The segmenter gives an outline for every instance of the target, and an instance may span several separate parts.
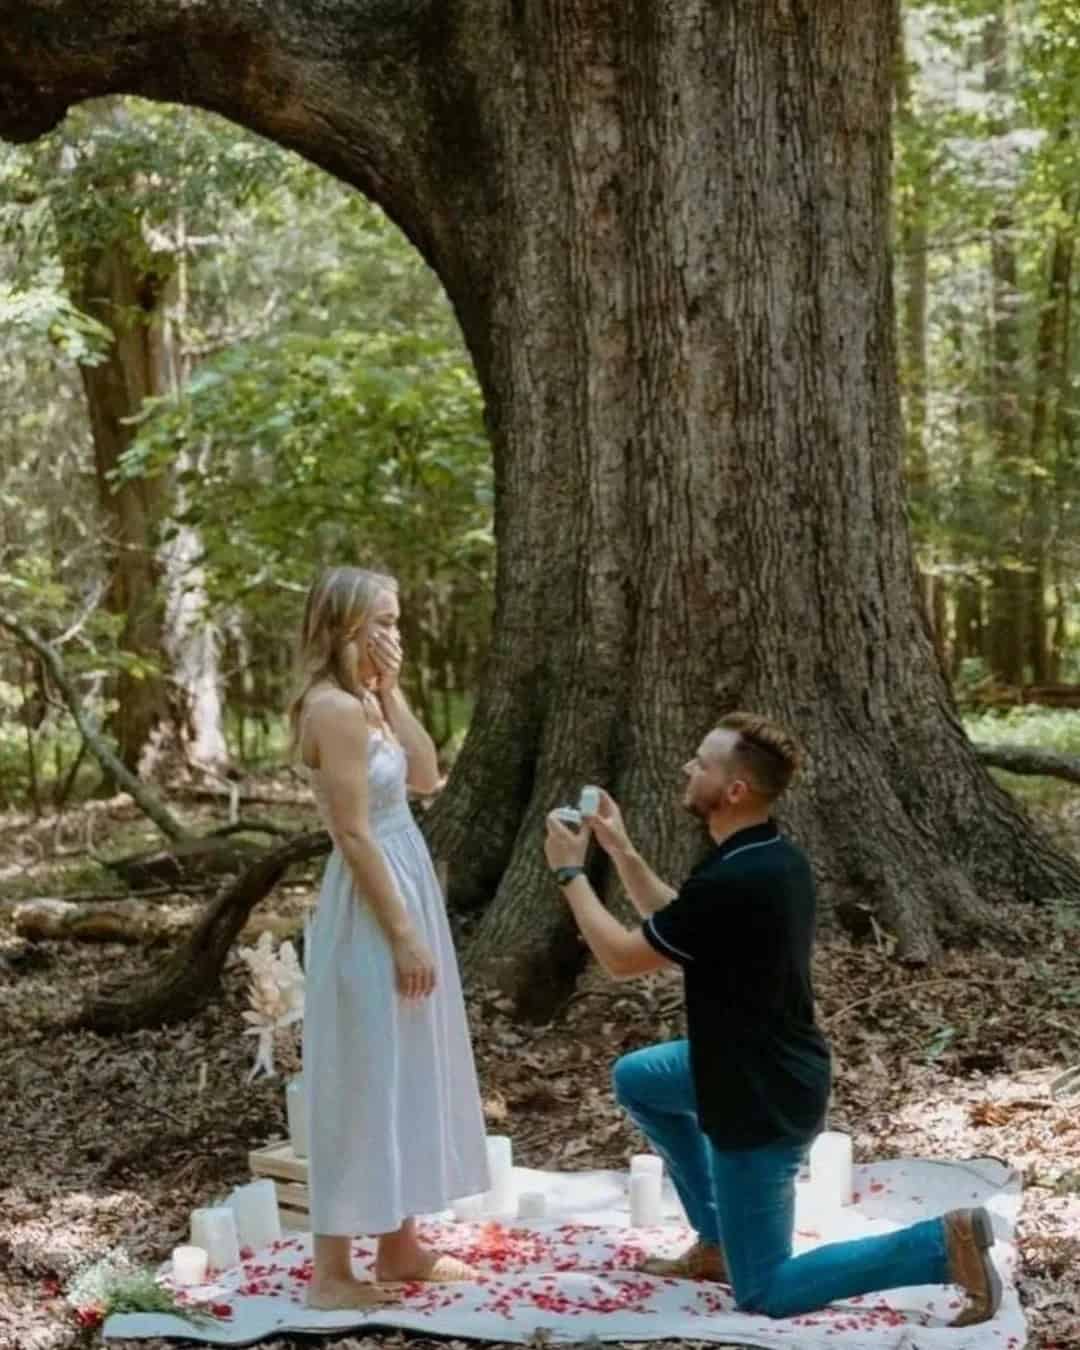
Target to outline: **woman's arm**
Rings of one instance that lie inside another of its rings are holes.
[[[408,763],[407,774],[407,785],[420,795],[428,795],[438,790],[441,780],[436,749],[430,736],[411,710],[400,687],[395,683],[388,691],[380,691],[380,700],[384,714],[394,734],[405,749]]]
[[[378,674],[377,691],[383,713],[394,734],[405,749],[407,757],[407,782],[409,787],[421,795],[428,795],[438,790],[441,781],[436,750],[433,741],[409,707],[399,684],[402,656],[401,644],[394,635],[380,629],[371,636],[371,656]]]
[[[372,910],[393,951],[400,992],[412,997],[423,997],[435,987],[434,964],[410,918],[382,852],[371,831],[368,818],[367,725],[361,704],[348,693],[333,691],[320,696],[306,717],[314,764],[320,771],[329,829],[348,866],[356,886]]]

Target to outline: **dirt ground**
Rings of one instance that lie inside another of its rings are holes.
[[[185,1236],[188,1214],[247,1178],[247,1150],[285,1132],[283,1080],[296,1065],[295,1042],[278,1055],[279,1078],[248,1081],[253,1039],[242,1034],[247,972],[233,960],[220,998],[189,1024],[112,1039],[57,1028],[100,981],[145,976],[162,953],[118,944],[20,943],[11,934],[11,906],[19,897],[111,888],[83,854],[89,830],[94,848],[111,855],[152,839],[124,800],[71,813],[61,829],[12,816],[0,819],[0,1132],[4,1172],[0,1204],[0,1350],[68,1350],[97,1343],[99,1333],[79,1327],[61,1293],[74,1268],[118,1245],[139,1261],[156,1261]],[[1047,1087],[1056,1074],[1080,1061],[1080,914],[1050,909],[1010,911],[1008,948],[956,951],[931,970],[911,970],[891,960],[887,934],[821,941],[815,963],[819,1008],[836,1053],[836,1089],[830,1125],[852,1133],[857,1158],[998,1156],[1022,1170],[1026,1189],[1020,1233],[1021,1288],[1035,1348],[1080,1347],[1080,1096],[1052,1101]],[[540,1027],[516,1025],[496,992],[473,989],[469,1002],[489,1126],[514,1137],[517,1159],[525,1165],[567,1168],[622,1165],[642,1144],[611,1100],[608,1068],[618,1053],[683,1032],[677,974],[617,987],[592,971],[558,1021]],[[313,896],[313,877],[300,877],[266,903],[275,914],[298,923]],[[1049,813],[1048,825],[1071,847],[1080,843],[1073,807]],[[336,1350],[403,1342],[401,1335],[325,1339]],[[161,1350],[165,1342],[113,1342],[122,1350]],[[286,1338],[264,1343],[271,1350],[320,1343]]]

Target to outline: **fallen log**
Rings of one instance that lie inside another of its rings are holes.
[[[988,766],[1023,775],[1040,775],[1057,777],[1071,782],[1080,783],[1080,756],[1033,747],[979,743],[974,743],[975,752],[980,761]]]
[[[112,859],[100,859],[103,865],[134,891],[163,885],[184,884],[241,873],[263,855],[263,848],[248,841],[216,833],[210,835],[184,839],[158,849]]]
[[[192,927],[199,911],[193,907],[169,907],[138,900],[106,902],[77,902],[45,897],[20,902],[12,912],[12,926],[17,935],[31,941],[78,940],[92,942],[115,942],[133,944],[146,944],[169,939]]]
[[[283,807],[301,807],[313,810],[313,799],[311,794],[256,792],[235,793],[235,799],[237,806],[260,805]],[[226,788],[200,787],[182,784],[170,789],[170,796],[188,801],[230,804],[234,797]]]
[[[20,902],[12,912],[12,927],[16,936],[29,942],[72,941],[153,945],[189,936],[204,913],[203,906],[183,906],[167,907],[138,900],[95,903],[78,902],[57,898],[41,897]],[[302,924],[297,917],[270,913],[249,915],[241,930],[244,941],[254,942],[266,930],[279,940],[298,937]]]
[[[967,707],[990,709],[1032,705],[1054,708],[1080,708],[1080,684],[1004,685],[989,681],[958,693],[958,701]]]
[[[123,1034],[136,1029],[158,1027],[187,1019],[199,1011],[219,987],[221,972],[234,939],[244,929],[255,906],[268,895],[293,865],[325,856],[332,849],[329,835],[323,830],[297,836],[269,850],[207,905],[189,935],[157,971],[134,984],[102,989],[73,1019],[71,1025],[103,1034]]]

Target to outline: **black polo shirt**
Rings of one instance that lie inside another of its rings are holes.
[[[740,1150],[782,1143],[809,1142],[823,1127],[831,1080],[829,1047],[815,1021],[810,962],[815,932],[815,894],[811,870],[805,854],[770,822],[741,830],[714,847],[691,874],[676,897],[644,922],[644,935],[653,947],[684,970],[688,1037],[701,1127],[719,1149]]]

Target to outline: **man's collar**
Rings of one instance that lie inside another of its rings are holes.
[[[718,844],[713,845],[716,855],[722,860],[738,849],[754,844],[767,842],[779,836],[779,828],[771,817],[769,820],[744,827],[731,834]]]

